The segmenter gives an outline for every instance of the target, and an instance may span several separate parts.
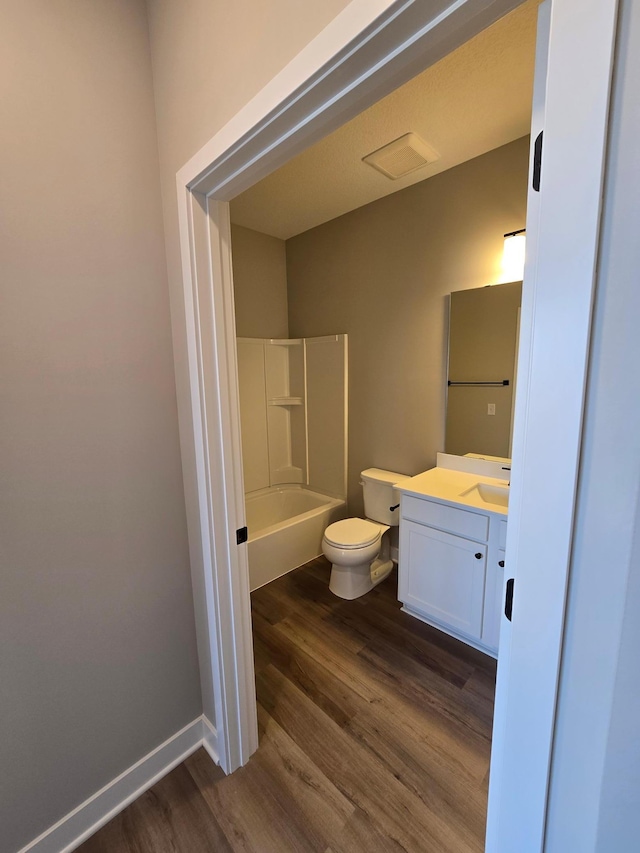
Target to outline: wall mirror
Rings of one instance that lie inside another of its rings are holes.
[[[484,456],[510,457],[513,419],[513,408],[522,282],[505,284],[454,292],[450,296],[448,369],[445,444],[445,452],[459,455],[472,453]]]

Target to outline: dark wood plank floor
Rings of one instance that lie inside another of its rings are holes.
[[[495,669],[494,661],[399,611],[395,574],[354,603],[335,598],[328,590],[329,565],[322,557],[252,594],[260,747],[247,765],[227,778],[200,749],[80,847],[81,853],[182,853],[241,851],[248,853],[379,853],[466,853],[483,850]]]

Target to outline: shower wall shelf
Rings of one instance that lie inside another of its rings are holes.
[[[304,405],[304,401],[303,397],[282,396],[280,397],[274,397],[269,399],[268,404],[271,406],[300,406]]]
[[[348,348],[346,335],[331,335],[311,338],[279,339],[237,338],[237,344],[244,483],[246,493],[286,484],[299,484],[326,495],[344,498],[346,494],[347,446],[347,366]]]

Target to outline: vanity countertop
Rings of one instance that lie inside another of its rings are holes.
[[[508,512],[508,480],[490,477],[443,467],[437,467],[412,477],[404,479],[395,486],[401,493],[418,497],[424,497],[458,506],[465,506],[506,516]]]

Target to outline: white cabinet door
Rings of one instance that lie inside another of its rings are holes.
[[[401,566],[399,585],[399,598],[408,606],[445,626],[449,626],[471,637],[481,639],[487,546],[419,524],[402,519]]]
[[[501,548],[494,552],[496,563],[493,575],[495,583],[491,582],[492,572],[489,573],[486,607],[482,637],[483,643],[493,649],[498,649],[500,628],[500,621],[504,597],[505,572],[504,568],[505,550]]]

